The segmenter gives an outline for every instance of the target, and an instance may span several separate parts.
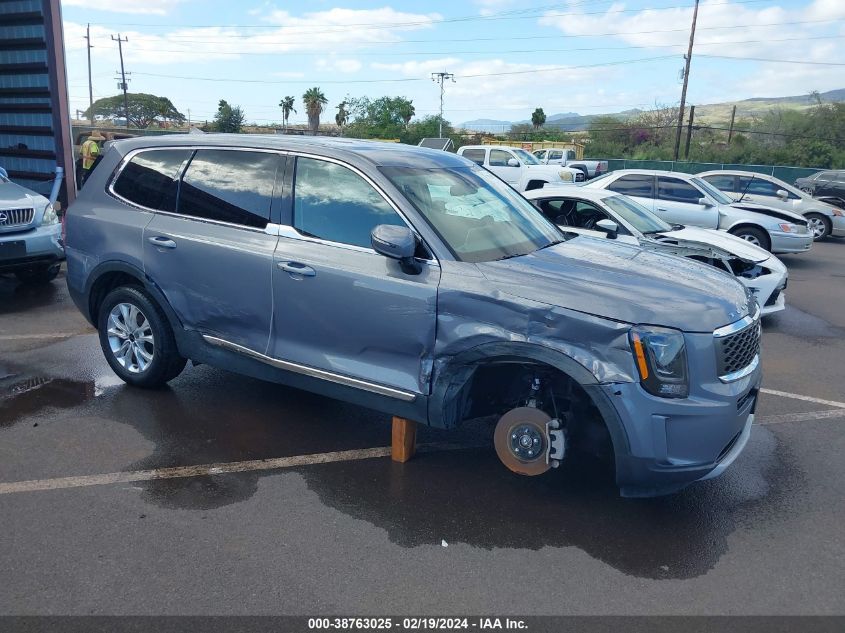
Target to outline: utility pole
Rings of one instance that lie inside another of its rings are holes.
[[[90,35],[90,22],[86,28],[86,34],[85,36],[87,47],[88,77],[90,122],[92,126],[94,125],[93,100],[92,75],[91,64],[91,49],[92,47]]]
[[[733,131],[737,106],[733,105],[732,114],[730,124],[728,139],[728,146],[730,145],[732,138]]]
[[[690,108],[690,113],[687,133],[685,149],[685,160],[689,160],[689,155],[691,139],[693,127],[694,115],[695,107],[693,104]]]
[[[120,60],[121,86],[123,91],[124,103],[124,111],[126,126],[128,129],[129,125],[127,87],[122,50],[122,42],[128,42],[128,38],[122,38],[119,33],[116,39],[114,35],[111,36],[112,41],[117,41],[118,43]]]
[[[455,83],[454,74],[446,72],[438,72],[431,75],[432,80],[440,84],[440,106],[439,129],[439,138],[442,138],[443,114],[444,92],[445,88],[443,83],[447,80],[450,80]]]
[[[695,0],[694,10],[688,49],[687,55],[685,57],[685,65],[681,98],[680,104],[676,137],[674,152],[674,160],[678,160],[679,155],[681,134],[683,123],[683,119],[685,112],[685,106],[689,75],[691,59],[692,56],[699,0]]]

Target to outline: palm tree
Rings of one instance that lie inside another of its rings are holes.
[[[415,114],[415,108],[411,100],[402,99],[399,105],[399,113],[404,122],[406,128]]]
[[[279,105],[283,111],[283,125],[286,131],[287,130],[288,120],[291,112],[297,113],[294,107],[295,101],[295,97],[291,96],[286,96],[280,101]]]
[[[349,114],[348,110],[346,110],[347,103],[344,99],[338,106],[338,111],[335,117],[336,124],[340,127],[340,135],[343,136],[343,129],[347,122],[348,122]]]
[[[535,130],[539,130],[540,127],[543,126],[546,120],[546,116],[542,108],[536,108],[531,116],[531,120]]]
[[[319,87],[314,87],[307,90],[303,95],[303,102],[306,108],[306,112],[308,117],[308,123],[313,135],[316,135],[319,128],[320,116],[323,110],[323,106],[327,104],[328,100],[322,92]]]

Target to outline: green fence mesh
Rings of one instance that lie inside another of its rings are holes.
[[[821,168],[808,168],[767,165],[752,165],[713,163],[705,163],[681,161],[633,160],[627,159],[594,159],[598,160],[606,160],[610,171],[621,169],[649,169],[684,172],[692,174],[715,170],[740,170],[756,172],[771,175],[792,185],[797,178],[809,176],[821,170]]]

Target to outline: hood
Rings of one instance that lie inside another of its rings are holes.
[[[770,253],[759,247],[747,241],[723,231],[694,227],[685,227],[680,230],[661,233],[661,242],[668,240],[676,240],[680,242],[690,242],[723,250],[729,254],[754,263],[760,263],[771,257]]]
[[[729,205],[730,207],[756,213],[799,225],[806,226],[807,222],[805,218],[799,214],[790,211],[752,203],[748,202],[736,202]]]
[[[48,202],[47,198],[41,195],[31,191],[12,182],[0,182],[0,209],[33,208],[37,211],[41,210]]]
[[[542,164],[536,165],[526,164],[525,167],[530,170],[534,171],[538,171],[549,172],[557,174],[561,171],[577,171],[572,168],[560,165],[554,164]]]
[[[743,285],[730,275],[711,266],[683,258],[654,252],[604,239],[581,236],[527,255],[505,260],[476,264],[481,273],[501,291],[510,295],[627,323],[667,326],[690,332],[709,332],[740,319],[749,313],[748,296]]]

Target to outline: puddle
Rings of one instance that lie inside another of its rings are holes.
[[[78,406],[95,396],[95,381],[78,381],[40,377],[20,377],[13,374],[0,381],[0,428],[11,426],[28,416],[50,407],[69,408]]]

